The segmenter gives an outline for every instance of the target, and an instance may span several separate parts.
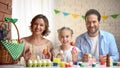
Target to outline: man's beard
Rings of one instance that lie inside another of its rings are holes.
[[[92,32],[88,30],[88,34],[93,34],[98,33],[96,32],[100,29],[97,28],[97,30],[96,28],[94,32]]]

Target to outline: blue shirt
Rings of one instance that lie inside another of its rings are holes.
[[[119,54],[117,46],[115,40],[114,36],[112,34],[102,30],[100,30],[99,37],[99,55],[104,55],[109,54],[113,61],[118,61],[119,57]],[[76,45],[80,50],[82,52],[79,53],[78,60],[81,60],[83,54],[90,53],[91,53],[91,45],[89,37],[87,32],[81,35],[76,38]]]

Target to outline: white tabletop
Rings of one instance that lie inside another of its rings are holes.
[[[17,65],[0,65],[0,68],[62,68],[60,67],[51,67],[53,66],[49,67],[28,67]],[[73,67],[69,67],[72,68],[79,68],[79,66],[74,65]]]
[[[0,68],[61,68],[59,67],[27,67],[20,65],[0,65]],[[97,64],[95,68],[120,68],[116,66],[106,67],[105,65],[101,65]],[[72,65],[74,66],[69,68],[80,68],[80,66],[76,65]],[[87,66],[81,68],[91,68],[93,67],[89,65]]]

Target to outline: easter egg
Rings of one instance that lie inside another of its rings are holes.
[[[46,48],[43,49],[43,54],[47,54],[48,53],[48,49]]]
[[[75,45],[75,42],[74,43],[73,41],[69,43],[73,46]]]

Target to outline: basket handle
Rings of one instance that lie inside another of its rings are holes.
[[[20,38],[19,31],[16,25],[16,24],[13,23],[13,24],[15,27],[17,31],[18,39],[18,43],[20,43]]]
[[[17,31],[18,39],[18,43],[20,43],[20,36],[19,31],[15,23],[19,20],[18,19],[14,19],[7,17],[5,17],[5,21],[13,23],[13,24],[15,27]]]
[[[19,31],[15,23],[16,23],[18,19],[14,19],[6,17],[4,18],[6,22],[11,22],[15,27],[17,31],[18,39],[18,43],[20,43],[20,36]]]

